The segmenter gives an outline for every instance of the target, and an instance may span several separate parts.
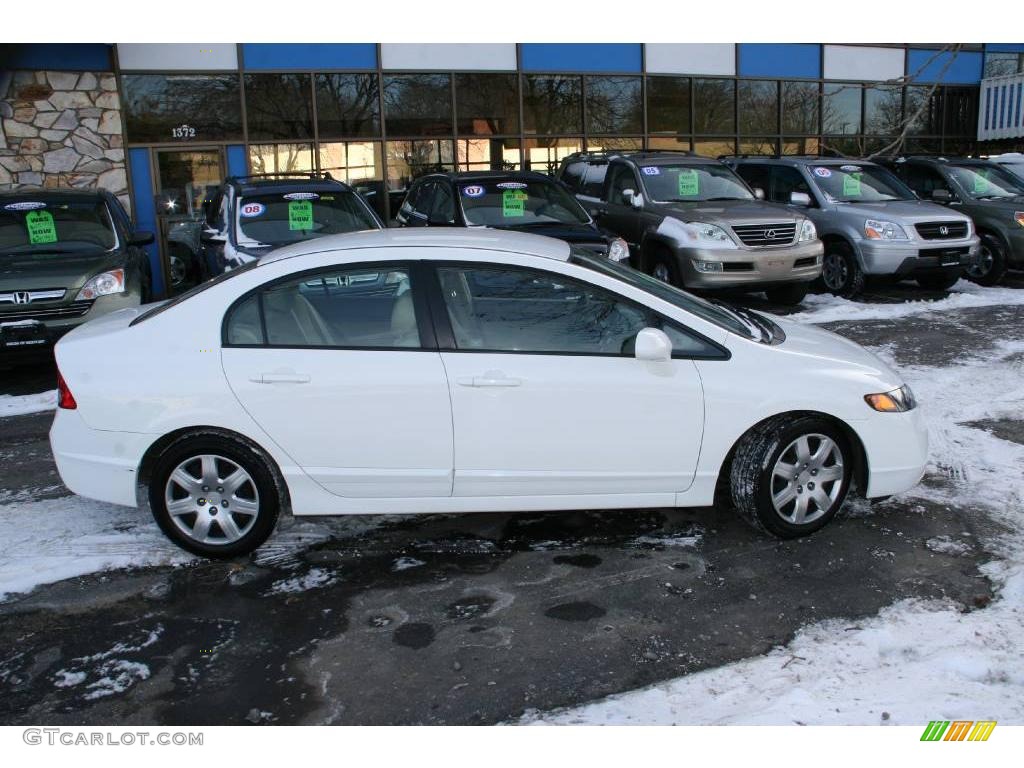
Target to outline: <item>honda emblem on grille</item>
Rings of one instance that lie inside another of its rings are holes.
[[[939,227],[939,234],[943,236],[948,236],[949,232],[949,227],[944,225]]]
[[[31,294],[27,291],[16,291],[13,295],[15,304],[25,304],[30,303],[31,299]]]
[[[776,237],[776,233],[774,229],[768,229],[765,235],[766,239],[775,239]]]

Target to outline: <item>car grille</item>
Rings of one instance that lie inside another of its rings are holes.
[[[756,246],[788,245],[794,240],[796,233],[796,223],[780,223],[778,224],[736,225],[731,228],[745,245]]]
[[[968,226],[966,222],[926,222],[917,224],[916,229],[919,235],[924,239],[928,240],[951,239],[957,239],[966,237],[968,233]]]
[[[79,301],[70,305],[51,307],[27,307],[16,310],[0,309],[0,323],[30,320],[37,320],[42,321],[72,319],[81,317],[87,313],[94,301]]]

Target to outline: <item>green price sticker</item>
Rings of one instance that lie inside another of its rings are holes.
[[[54,219],[50,212],[43,210],[31,211],[27,213],[25,218],[30,244],[45,244],[57,242],[57,234]]]
[[[307,231],[313,229],[313,209],[312,202],[308,200],[294,200],[288,202],[288,207],[289,229],[293,231],[298,230]]]
[[[685,170],[679,172],[678,179],[678,193],[680,197],[684,197],[695,196],[699,194],[699,177],[696,170]]]
[[[857,197],[861,196],[861,173],[849,173],[843,177],[843,196]]]
[[[516,217],[523,217],[525,214],[525,203],[528,197],[526,193],[520,190],[514,189],[505,189],[502,194],[502,209],[503,217],[509,218]]]
[[[973,193],[982,193],[986,192],[989,186],[988,178],[979,173],[975,173],[973,177]]]

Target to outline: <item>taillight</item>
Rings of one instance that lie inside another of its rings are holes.
[[[58,407],[65,409],[77,409],[77,404],[73,395],[63,377],[58,370],[57,374],[58,392]]]

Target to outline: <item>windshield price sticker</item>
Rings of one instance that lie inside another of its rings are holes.
[[[46,210],[29,211],[25,218],[30,244],[45,244],[57,242],[57,236],[55,224],[52,214]]]
[[[502,189],[525,189],[527,186],[527,184],[522,182],[499,182],[496,186]]]
[[[263,215],[267,208],[261,203],[253,202],[242,205],[240,213],[242,217],[249,218],[257,217]]]
[[[823,178],[827,178],[831,177],[832,173],[830,169],[822,167],[818,167],[813,170],[816,176]]]
[[[527,194],[517,189],[505,189],[502,194],[502,208],[503,216],[507,218],[514,217],[523,217],[525,214],[525,203],[528,197]]]
[[[660,175],[661,172],[659,167],[651,166],[641,168],[643,175],[654,176]]]
[[[294,192],[283,195],[283,199],[290,200],[314,200],[319,199],[320,195],[312,192]]]
[[[313,209],[312,202],[308,200],[291,200],[288,205],[289,229],[293,231],[308,231],[313,229]]]
[[[699,194],[699,178],[696,170],[680,171],[678,178],[678,192],[681,197],[691,196],[695,196]]]
[[[973,177],[973,193],[984,193],[989,188],[989,181],[980,173],[975,173]]]
[[[477,185],[465,186],[462,191],[464,196],[472,198],[480,197],[484,195],[485,191],[484,187]]]
[[[857,197],[861,196],[861,173],[851,173],[843,177],[843,195]]]
[[[840,170],[853,173],[855,172],[859,172],[862,170],[860,166],[854,165],[841,165]]]
[[[8,204],[4,206],[4,209],[8,211],[26,211],[37,210],[45,208],[46,202],[30,201],[18,202]]]

